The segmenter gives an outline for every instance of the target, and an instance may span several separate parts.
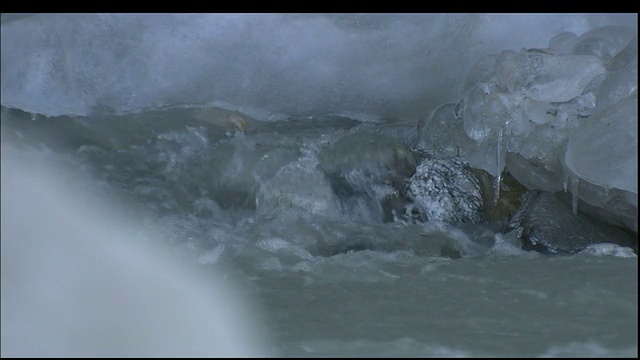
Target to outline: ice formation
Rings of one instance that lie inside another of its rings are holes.
[[[620,219],[630,228],[637,232],[637,39],[629,28],[616,26],[607,26],[594,29],[580,36],[567,32],[554,36],[546,49],[523,49],[518,52],[507,50],[480,58],[469,72],[458,104],[444,104],[418,123],[419,147],[437,156],[459,155],[473,166],[485,170],[496,177],[497,183],[506,167],[517,180],[531,189],[550,191],[571,191],[573,199],[573,211],[577,211],[579,200],[606,210]]]
[[[65,115],[86,115],[96,112],[128,113],[174,105],[221,104],[263,120],[279,120],[283,115],[356,114],[365,119],[401,118],[413,122],[431,109],[437,109],[419,122],[420,147],[437,157],[461,156],[465,161],[494,175],[498,183],[505,168],[526,187],[548,191],[569,190],[577,200],[604,209],[637,232],[637,15],[629,14],[419,15],[234,14],[88,15],[66,14],[23,16],[2,15],[1,74],[2,105],[48,116]]]

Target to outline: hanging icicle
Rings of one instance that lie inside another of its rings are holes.
[[[578,208],[578,191],[579,179],[576,175],[572,174],[570,176],[570,182],[572,197],[572,210],[574,214],[577,214]]]
[[[502,179],[502,173],[504,169],[504,158],[502,142],[503,140],[503,130],[501,127],[498,132],[497,147],[496,155],[497,175],[494,182],[494,197],[493,201],[494,205],[498,202],[500,195],[500,191]]]

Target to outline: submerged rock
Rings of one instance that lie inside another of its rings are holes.
[[[437,159],[425,158],[417,168],[415,173],[408,181],[406,185],[406,196],[413,202],[405,215],[409,216],[420,221],[431,222],[441,222],[450,224],[463,223],[477,223],[483,220],[482,214],[484,206],[482,187],[480,180],[460,161],[455,159]]]
[[[416,161],[410,148],[394,137],[371,131],[356,131],[343,137],[321,153],[319,168],[330,176],[345,177],[351,171],[358,171],[380,178],[395,176],[407,177],[412,175],[416,166]]]
[[[523,205],[512,218],[511,226],[519,229],[525,250],[534,250],[542,253],[553,254],[571,254],[579,252],[594,244],[609,243],[615,244],[625,247],[634,247],[631,234],[588,215],[580,213],[574,214],[568,201],[562,201],[561,195],[547,192],[528,192],[523,201]]]
[[[327,176],[333,190],[340,198],[346,212],[360,218],[377,221],[391,221],[393,209],[401,209],[404,202],[400,194],[404,180],[415,172],[416,164],[415,158],[409,147],[400,140],[391,136],[367,130],[358,130],[346,135],[320,153],[318,167]]]

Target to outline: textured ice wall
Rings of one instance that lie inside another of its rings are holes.
[[[616,24],[638,28],[636,15],[570,15],[566,14],[488,15],[416,15],[292,15],[262,14],[244,15],[224,14],[206,15],[132,14],[114,15],[48,14],[29,17],[3,17],[1,36],[1,85],[3,105],[52,116],[66,114],[84,115],[96,108],[126,112],[167,105],[201,103],[220,101],[286,114],[339,112],[364,113],[379,116],[407,116],[416,118],[435,105],[448,101],[457,101],[466,73],[480,56],[508,49],[516,51],[523,47],[545,47],[552,36],[563,31],[571,31],[579,34],[597,26]]]

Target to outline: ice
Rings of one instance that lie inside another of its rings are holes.
[[[499,175],[504,169],[499,167],[501,165],[496,160],[496,155],[498,152],[498,148],[496,139],[498,135],[494,135],[493,137],[480,143],[471,143],[471,147],[469,143],[461,145],[462,157],[473,167],[485,170],[494,177]]]
[[[549,48],[556,54],[572,54],[573,50],[578,39],[577,35],[571,32],[562,32],[551,39],[549,43]]]
[[[383,116],[419,116],[445,102],[456,101],[464,80],[463,76],[479,58],[508,49],[518,50],[522,47],[545,47],[552,36],[564,31],[581,34],[598,26],[621,25],[638,28],[635,15],[550,14],[494,15],[480,14],[366,15],[292,14],[122,14],[95,15],[69,14],[44,14],[3,21],[1,27],[2,105],[47,115],[86,114],[94,110],[124,112],[181,104],[200,104],[218,101],[264,110],[268,113],[296,115],[347,112]]]
[[[496,61],[495,73],[499,84],[501,87],[512,93],[518,89],[523,87],[527,84],[527,80],[526,59],[515,52],[510,50],[506,50],[501,52]]]
[[[552,111],[551,106],[549,103],[541,101],[534,101],[530,103],[527,109],[527,114],[531,121],[535,123],[540,125],[545,124],[551,122],[554,118],[551,112]]]
[[[607,77],[601,84],[597,93],[597,106],[600,108],[605,108],[616,103],[626,97],[637,91],[638,68],[637,57],[636,57],[623,68],[618,70],[609,72]]]
[[[638,119],[637,110],[637,93],[592,116],[569,137],[565,160],[566,165],[570,171],[583,179],[597,185],[624,190],[637,194],[637,166],[638,142],[637,123]]]
[[[464,100],[464,104],[462,113],[464,129],[468,137],[476,142],[480,142],[492,134],[492,129],[488,123],[487,115],[484,111],[484,106],[486,103],[486,98],[487,94],[482,86],[475,86],[470,92]]]
[[[637,199],[637,164],[637,137],[630,137],[628,123],[637,117],[637,109],[623,124],[604,126],[602,120],[625,116],[610,109],[637,95],[637,18],[634,14],[486,15],[420,15],[224,14],[98,15],[57,14],[10,18],[3,17],[1,37],[1,75],[2,105],[44,115],[84,115],[95,111],[123,113],[174,105],[222,104],[254,114],[262,120],[321,114],[359,114],[359,119],[400,119],[407,123],[420,119],[419,146],[438,157],[458,157],[498,178],[506,166],[520,182],[536,189],[561,190],[565,164],[579,179],[579,199],[619,214]],[[582,191],[590,185],[619,190],[620,205],[609,206],[599,191]],[[597,152],[582,141],[593,141]]]
[[[533,99],[542,101],[553,102],[566,102],[581,94],[586,85],[595,77],[605,72],[605,70],[601,63],[597,58],[590,56],[557,56],[534,53],[526,53],[526,62],[532,78],[527,94]]]
[[[604,26],[592,30],[580,36],[577,40],[574,47],[574,54],[589,55],[593,55],[605,60],[609,60],[618,54],[633,39],[635,34],[631,29],[621,26]]]
[[[579,128],[570,136],[565,157],[566,170],[573,176],[579,178],[579,191],[573,195],[583,201],[605,211],[603,214],[598,208],[591,211],[606,219],[610,222],[622,222],[629,228],[637,232],[638,207],[637,178],[637,93],[591,116],[585,124]]]
[[[637,36],[632,40],[630,41],[628,45],[607,63],[607,69],[611,71],[616,70],[625,66],[631,61],[637,57],[637,47],[638,41]]]
[[[462,150],[464,158],[472,165],[483,169],[495,176],[499,177],[504,168],[504,159],[507,148],[519,152],[526,158],[541,160],[547,169],[557,169],[559,162],[558,147],[566,138],[566,132],[552,133],[559,129],[575,126],[579,113],[587,115],[594,106],[593,94],[582,94],[586,86],[590,85],[594,79],[606,71],[598,58],[591,56],[557,56],[522,49],[519,53],[509,50],[503,51],[496,57],[485,57],[480,59],[468,74],[463,96],[454,113],[463,119],[464,129],[468,138],[475,141],[475,145],[461,142],[455,144]],[[434,137],[422,129],[423,143],[429,142]],[[493,64],[494,72],[489,71]],[[553,126],[551,130],[546,124]]]
[[[559,190],[563,188],[563,180],[559,174],[545,169],[539,162],[527,160],[519,154],[514,152],[507,153],[505,164],[512,176],[529,189],[537,189],[551,192]]]
[[[549,102],[566,102],[579,95],[590,81],[595,77],[605,72],[604,68],[599,59],[593,56],[558,56],[524,50],[517,53],[510,51],[503,51],[497,58],[495,73],[500,87],[510,93],[514,93],[520,90],[525,90],[527,96],[534,100]]]
[[[551,126],[542,126],[536,128],[526,139],[520,151],[521,155],[528,159],[542,164],[544,169],[551,171],[561,170],[560,156],[561,150],[560,146],[566,141],[568,132]]]
[[[505,158],[506,152],[503,145],[503,131],[501,128],[498,132],[498,136],[496,154],[496,158],[497,174],[495,177],[494,187],[495,191],[493,201],[494,204],[497,204],[500,195],[500,191],[502,179],[501,175],[504,169],[505,165]]]
[[[439,107],[418,122],[417,129],[420,141],[418,147],[437,157],[456,157],[459,153],[459,149],[454,139],[456,135],[464,132],[462,121],[454,116],[455,103],[447,103]]]
[[[577,107],[576,110],[577,110],[576,115],[584,117],[589,116],[596,107],[596,98],[593,92],[588,92],[579,96],[572,100]]]
[[[507,50],[480,58],[469,72],[459,101],[450,116],[450,105],[444,105],[433,112],[429,120],[419,122],[420,146],[452,155],[453,150],[473,167],[480,168],[493,175],[498,183],[505,165],[515,178],[530,189],[550,191],[571,190],[573,212],[577,213],[579,200],[603,209],[605,213],[592,209],[588,210],[610,220],[616,216],[632,229],[637,229],[637,106],[628,101],[637,97],[637,40],[628,29],[615,26],[592,29],[579,37],[567,32],[559,34],[550,41],[549,50],[537,49]],[[458,136],[449,135],[461,120],[465,131]],[[608,195],[608,188],[624,192],[616,195]]]
[[[470,88],[479,83],[485,83],[489,82],[492,78],[494,74],[495,65],[498,55],[493,54],[493,55],[484,56],[477,61],[469,71],[466,78],[465,85],[463,89],[463,93],[467,93]]]
[[[578,194],[579,179],[577,176],[569,174],[569,178],[570,190],[572,195],[571,204],[572,210],[574,214],[577,214],[578,210],[578,202],[579,196],[578,198],[579,192]]]

